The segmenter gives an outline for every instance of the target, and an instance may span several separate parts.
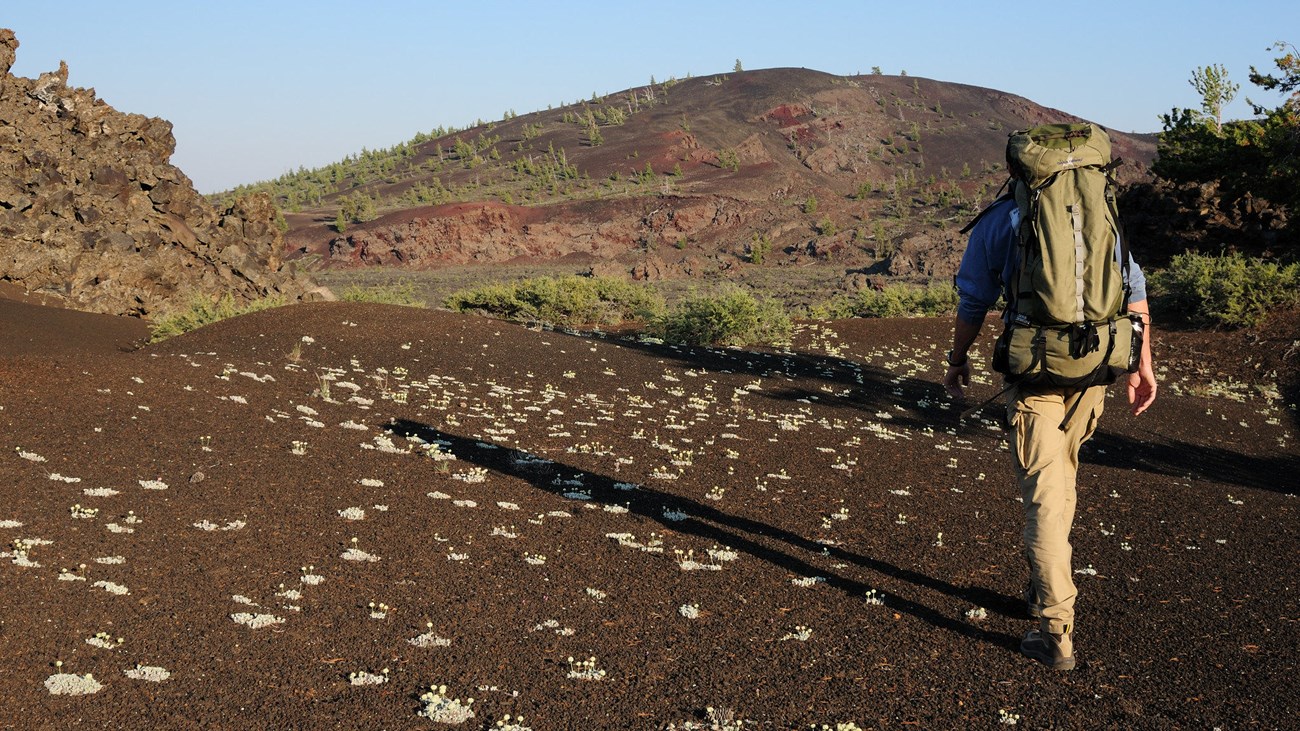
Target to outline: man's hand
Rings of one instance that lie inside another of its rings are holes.
[[[959,316],[955,321],[953,348],[946,359],[947,368],[941,384],[953,399],[961,400],[965,398],[965,388],[969,386],[971,375],[970,361],[968,356],[970,348],[976,339],[982,326],[983,319],[982,315],[978,322],[967,322]],[[950,365],[954,360],[960,360],[960,365]]]
[[[1157,384],[1153,366],[1152,349],[1153,335],[1149,307],[1146,299],[1135,303],[1130,303],[1130,311],[1141,316],[1145,327],[1145,335],[1143,339],[1138,368],[1135,372],[1129,375],[1127,387],[1129,401],[1132,406],[1132,411],[1135,416],[1144,412],[1155,401],[1157,390]]]
[[[971,373],[970,362],[968,360],[959,366],[948,366],[942,384],[949,395],[954,399],[961,400],[965,398],[965,388],[969,385]]]
[[[1129,374],[1127,388],[1129,402],[1132,406],[1132,411],[1135,416],[1141,414],[1154,402],[1157,392],[1157,383],[1149,361],[1142,364],[1137,372]]]

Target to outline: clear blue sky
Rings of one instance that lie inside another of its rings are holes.
[[[1076,6],[1090,16],[1076,21],[1061,16],[1068,4],[975,3],[926,0],[800,2],[679,0],[633,1],[462,0],[458,2],[295,0],[176,1],[6,0],[0,8],[0,27],[13,28],[21,44],[13,74],[32,78],[67,60],[72,86],[93,87],[101,98],[121,111],[161,117],[173,122],[178,144],[173,160],[206,193],[338,160],[363,148],[385,148],[436,127],[499,119],[508,109],[524,113],[668,78],[730,72],[738,58],[745,68],[804,67],[841,75],[881,70],[1000,89],[1123,131],[1158,132],[1160,115],[1175,107],[1197,107],[1200,100],[1187,81],[1193,68],[1220,62],[1243,88],[1226,117],[1249,116],[1245,96],[1274,107],[1280,100],[1248,84],[1249,66],[1272,70],[1275,40],[1300,44],[1300,2],[1285,0],[1085,2]],[[1033,7],[1056,9],[1036,18]]]

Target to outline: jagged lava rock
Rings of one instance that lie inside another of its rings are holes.
[[[67,64],[34,80],[9,74],[19,44],[11,30],[0,29],[0,212],[0,279],[62,301],[67,307],[99,313],[148,316],[186,305],[193,298],[232,295],[241,301],[271,295],[292,299],[329,297],[309,279],[285,266],[278,256],[283,242],[272,203],[264,196],[249,196],[220,211],[198,194],[189,178],[169,162],[175,145],[171,124],[163,119],[120,113],[97,97],[94,90],[67,87]]]

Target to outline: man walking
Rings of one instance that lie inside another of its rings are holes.
[[[1094,385],[1080,389],[1019,385],[1009,388],[1008,416],[1015,474],[1024,504],[1025,520],[1023,539],[1031,577],[1024,594],[1030,614],[1039,618],[1039,628],[1028,632],[1020,645],[1021,653],[1061,671],[1075,667],[1073,644],[1075,588],[1072,578],[1070,532],[1075,510],[1079,447],[1093,434],[1104,405],[1105,385]],[[1017,239],[1021,212],[1015,200],[1008,198],[995,203],[973,227],[957,278],[959,302],[952,350],[948,354],[943,386],[954,399],[963,399],[972,373],[967,353],[978,336],[987,312],[1004,292],[1010,302],[1020,254]],[[1155,399],[1157,388],[1150,351],[1151,331],[1144,276],[1132,260],[1123,270],[1130,293],[1127,311],[1140,317],[1145,331],[1137,370],[1127,376],[1128,398],[1135,416],[1146,410]],[[1116,243],[1116,259],[1128,254]]]

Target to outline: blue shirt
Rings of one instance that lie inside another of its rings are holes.
[[[1019,256],[1016,233],[1020,215],[1014,200],[1008,198],[993,205],[972,230],[956,279],[959,296],[958,317],[967,323],[980,324],[1012,280]],[[1147,297],[1145,276],[1130,255],[1125,282],[1131,289],[1130,303],[1144,301]],[[1120,243],[1116,242],[1116,261],[1122,256]]]

